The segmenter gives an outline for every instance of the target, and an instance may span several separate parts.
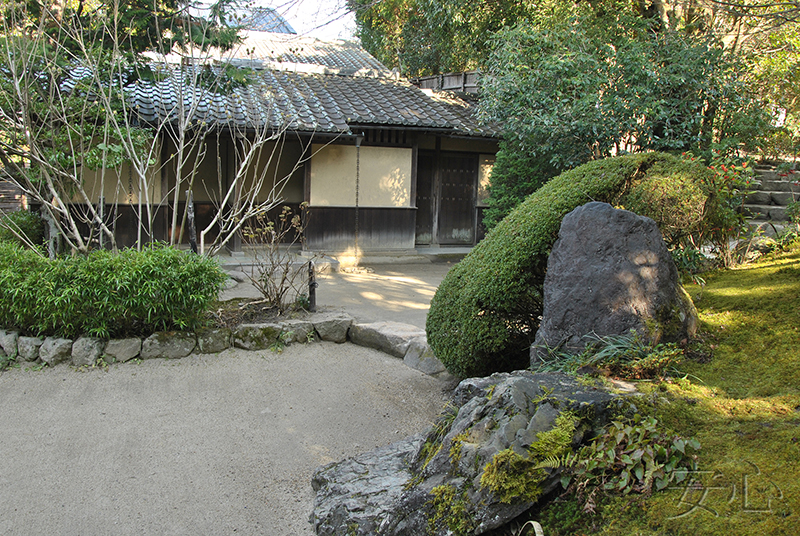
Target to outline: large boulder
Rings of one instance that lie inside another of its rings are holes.
[[[712,172],[702,165],[662,153],[638,153],[586,163],[550,180],[519,205],[459,262],[445,276],[432,300],[426,323],[428,342],[436,355],[451,373],[462,378],[487,375],[493,372],[515,370],[527,367],[529,351],[542,314],[542,295],[548,257],[564,216],[590,199],[625,205],[631,204],[630,196],[643,184],[652,186],[656,179],[688,178],[699,187],[714,177]],[[661,218],[658,213],[672,213],[676,205],[669,203],[665,206],[657,195],[652,197],[660,202],[643,213]]]
[[[549,347],[579,354],[593,337],[626,334],[633,330],[650,342],[677,342],[695,335],[697,324],[697,314],[690,298],[680,284],[675,264],[656,224],[652,219],[614,208],[607,203],[591,202],[572,211],[563,219],[558,238],[548,259],[547,274],[544,282],[543,315],[531,353],[532,366],[536,364],[539,355]]]
[[[540,497],[555,488],[559,481],[558,469],[542,469],[537,465],[546,459],[564,455],[596,432],[607,422],[610,408],[619,397],[606,391],[580,384],[573,377],[557,374],[537,374],[521,371],[465,380],[455,390],[450,408],[427,433],[317,469],[311,481],[316,495],[311,521],[318,535],[401,535],[469,533],[479,534],[503,525],[531,507]]]

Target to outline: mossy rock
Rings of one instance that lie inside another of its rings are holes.
[[[530,196],[503,220],[459,263],[445,277],[432,300],[426,326],[429,345],[450,373],[463,378],[528,367],[528,350],[534,338],[542,311],[542,293],[548,255],[557,237],[561,221],[567,213],[591,200],[624,206],[628,195],[643,183],[652,191],[652,181],[672,177],[690,178],[697,188],[702,188],[710,173],[705,167],[664,153],[646,153],[594,161],[559,175]],[[646,195],[636,195],[638,210],[642,215],[651,216]],[[682,189],[690,189],[682,178],[679,182]],[[657,223],[664,218],[652,211]]]

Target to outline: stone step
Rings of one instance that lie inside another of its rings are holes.
[[[745,204],[743,207],[743,212],[748,219],[768,221],[788,221],[788,219],[785,206],[771,205],[767,205]]]
[[[763,191],[788,192],[796,192],[800,195],[800,187],[797,183],[800,178],[796,180],[762,180],[756,189]]]
[[[800,192],[796,193],[789,191],[773,191],[757,190],[745,197],[745,204],[750,205],[773,205],[786,206],[793,201],[800,200]]]
[[[769,181],[796,180],[800,179],[800,172],[796,171],[792,173],[788,172],[779,172],[774,169],[756,169],[756,178]]]

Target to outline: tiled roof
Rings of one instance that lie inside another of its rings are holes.
[[[341,40],[322,41],[312,37],[256,31],[240,31],[243,42],[232,50],[217,57],[222,61],[251,66],[271,67],[275,64],[305,65],[325,68],[338,74],[352,74],[358,72],[370,71],[379,76],[392,76],[392,72],[366,51],[357,42]]]
[[[236,22],[243,27],[251,30],[291,34],[297,34],[291,26],[284,18],[273,9],[269,8],[256,6],[256,7],[245,8],[236,10],[236,16],[240,19]]]
[[[350,133],[353,125],[452,130],[453,134],[485,136],[494,134],[479,126],[474,117],[474,109],[468,102],[448,93],[420,89],[403,80],[370,76],[349,76],[279,70],[256,70],[251,82],[226,94],[212,92],[192,83],[190,76],[198,68],[171,66],[173,74],[156,83],[138,82],[131,96],[140,118],[148,122],[178,119],[180,108],[194,121],[218,124],[230,128],[252,128],[266,125],[302,132]]]
[[[138,82],[131,95],[140,119],[150,122],[177,119],[181,106],[193,121],[212,123],[230,128],[252,128],[266,125],[302,132],[350,133],[352,125],[386,127],[407,127],[449,130],[458,135],[495,136],[497,132],[480,126],[474,116],[474,105],[450,93],[419,89],[390,71],[355,42],[337,40],[324,42],[311,37],[265,32],[244,31],[244,43],[235,49],[215,57],[216,62],[252,69],[251,82],[226,94],[212,92],[193,82],[200,70],[209,68],[209,58],[195,58],[198,66],[185,66],[185,57],[153,58],[155,64],[162,66],[165,75],[158,83]]]

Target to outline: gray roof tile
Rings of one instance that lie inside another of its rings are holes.
[[[157,83],[138,82],[131,96],[141,118],[146,121],[176,120],[179,115],[180,102],[193,121],[214,122],[230,128],[250,128],[264,125],[264,118],[275,128],[288,128],[295,131],[348,133],[352,124],[398,127],[407,126],[434,129],[448,129],[463,135],[495,135],[493,131],[478,124],[471,104],[451,94],[419,89],[404,80],[385,78],[266,70],[254,71],[252,82],[227,94],[216,93],[196,86],[192,82],[194,67],[175,67],[173,75]]]
[[[138,82],[130,93],[141,119],[148,121],[176,120],[180,115],[179,104],[194,121],[204,121],[230,128],[250,128],[266,125],[302,132],[350,133],[353,124],[393,128],[409,127],[448,130],[459,135],[498,136],[496,129],[480,125],[474,114],[474,106],[454,94],[420,89],[396,76],[356,43],[344,41],[323,42],[313,38],[263,32],[245,32],[245,42],[240,48],[217,57],[218,61],[252,69],[251,82],[226,94],[212,92],[199,86],[194,79],[204,66],[181,66],[180,57],[154,58],[161,71],[173,73],[157,82]]]

